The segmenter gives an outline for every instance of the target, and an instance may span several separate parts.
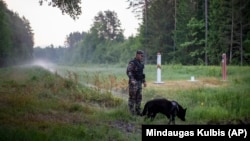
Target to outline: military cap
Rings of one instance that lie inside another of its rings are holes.
[[[145,53],[141,50],[137,50],[136,54],[143,54]]]

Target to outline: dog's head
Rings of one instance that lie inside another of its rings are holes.
[[[186,113],[187,108],[183,109],[183,108],[179,106],[180,107],[178,113],[177,111],[177,116],[183,121],[187,120],[185,119]]]

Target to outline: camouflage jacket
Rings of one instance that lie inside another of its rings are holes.
[[[143,71],[144,69],[144,64],[137,60],[138,59],[134,59],[132,60],[128,63],[127,72],[126,70],[127,75],[129,78],[129,82],[133,81],[133,80],[145,82],[145,75]]]

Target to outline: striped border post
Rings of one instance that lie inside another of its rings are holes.
[[[161,81],[161,55],[159,51],[157,54],[157,80],[154,82],[157,84],[162,84],[165,83]]]

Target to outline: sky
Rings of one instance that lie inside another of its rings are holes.
[[[60,9],[49,6],[45,3],[41,6],[39,5],[38,0],[3,0],[6,2],[8,9],[19,14],[20,17],[24,17],[29,20],[32,29],[34,34],[34,46],[44,47],[49,46],[52,44],[56,47],[57,46],[64,46],[64,42],[67,35],[71,33],[79,31],[80,32],[89,32],[90,28],[93,23],[94,17],[97,16],[98,12],[102,11],[103,12],[107,10],[113,11],[117,13],[118,18],[121,23],[121,28],[124,29],[124,36],[128,37],[132,35],[136,35],[138,33],[137,30],[141,21],[136,18],[134,13],[132,13],[132,9],[127,9],[128,5],[127,0],[81,0],[82,13],[79,17],[79,19],[74,20],[68,15],[62,15]]]

